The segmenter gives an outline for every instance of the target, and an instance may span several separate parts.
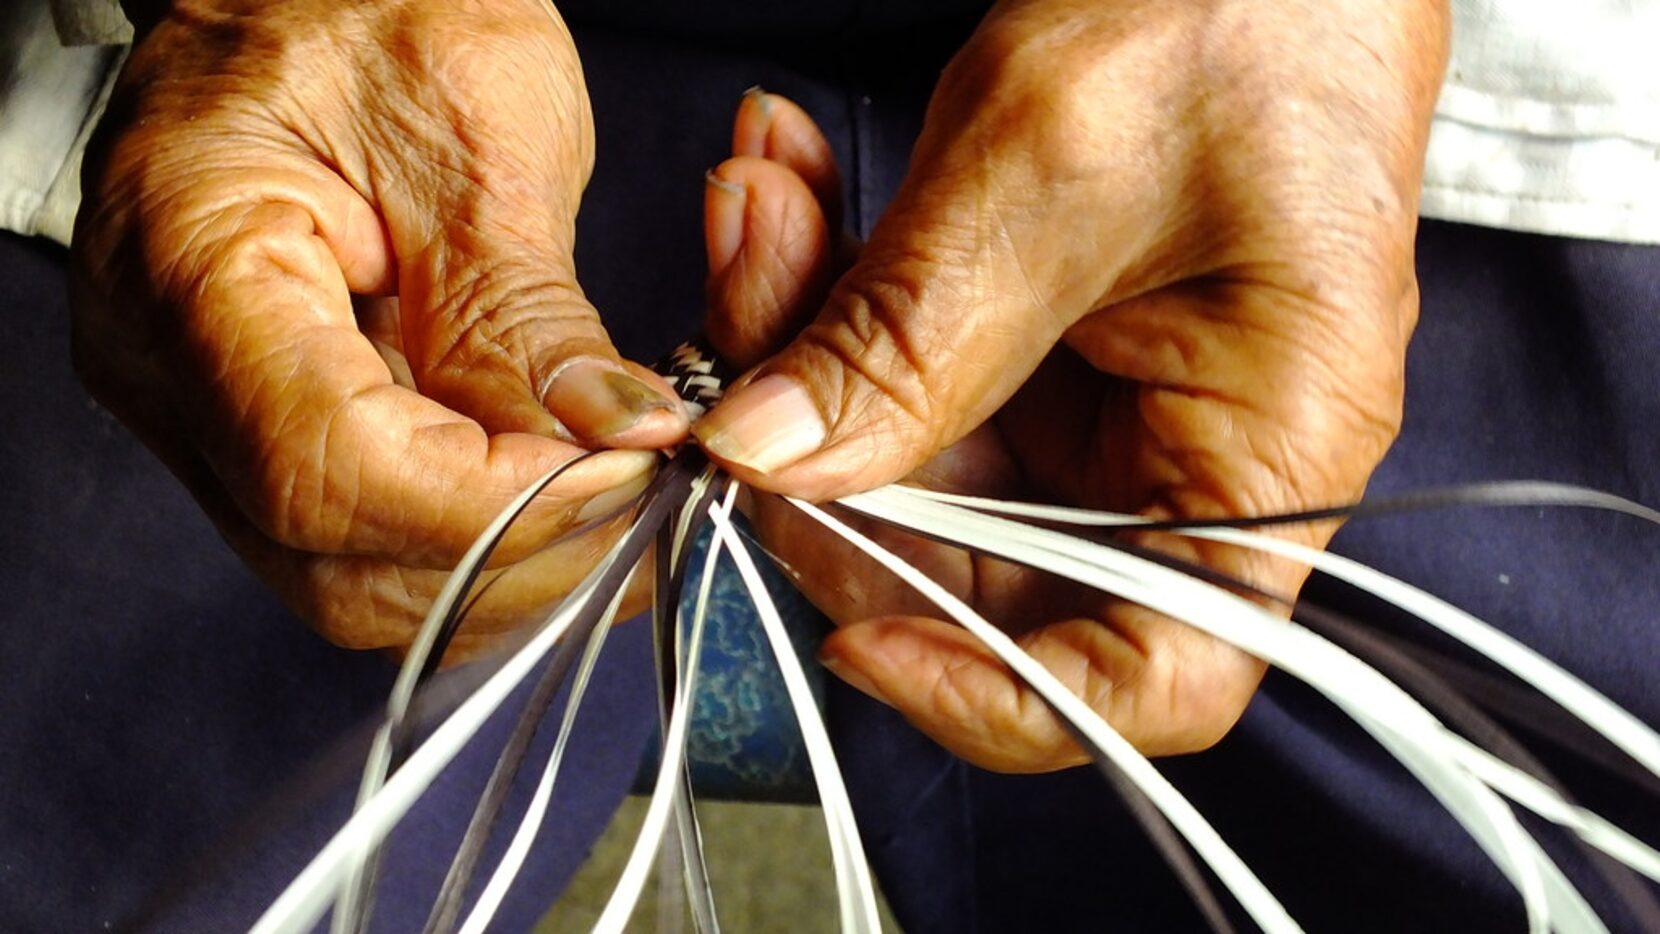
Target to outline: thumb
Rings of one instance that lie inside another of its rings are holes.
[[[706,450],[741,479],[765,489],[822,501],[900,479],[985,420],[1025,381],[1064,332],[1067,317],[1052,310],[1046,289],[1035,286],[1013,248],[1007,226],[983,194],[984,178],[913,173],[929,181],[908,185],[874,231],[859,260],[836,285],[818,318],[783,350],[745,378],[692,429]]]
[[[562,436],[583,444],[643,448],[666,446],[683,438],[687,423],[683,408],[666,384],[644,367],[621,360],[597,314],[577,284],[567,252],[460,225],[408,266],[400,288],[405,349],[417,387],[428,396],[480,422],[489,431]]]

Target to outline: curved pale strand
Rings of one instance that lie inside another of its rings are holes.
[[[298,934],[310,930],[331,902],[331,891],[345,874],[360,865],[367,851],[384,838],[444,768],[554,646],[589,601],[595,597],[598,583],[610,570],[627,540],[625,536],[549,616],[543,626],[470,696],[457,707],[377,793],[365,802],[269,907],[251,929],[251,934]]]
[[[1257,517],[1240,517],[1232,519],[1194,520],[1186,527],[1163,521],[1157,523],[1162,529],[1179,528],[1184,534],[1199,528],[1237,528],[1308,523],[1346,517],[1360,517],[1461,507],[1517,507],[1584,508],[1621,514],[1660,526],[1660,512],[1636,501],[1591,488],[1549,481],[1491,481],[1384,496],[1348,506]],[[1064,520],[1097,527],[1126,528],[1153,523],[1148,517],[1082,508],[997,500],[906,485],[905,489],[933,500],[1011,515],[1041,516],[1032,510],[1069,512],[1085,517],[1080,520]]]
[[[853,498],[847,505],[868,510],[873,500],[882,519],[902,525],[921,524],[924,533],[973,543],[978,549],[1018,560],[1122,596],[1193,624],[1276,664],[1330,696],[1396,754],[1402,747],[1379,734],[1384,727],[1425,754],[1400,758],[1486,850],[1519,890],[1533,931],[1550,927],[1553,904],[1567,904],[1563,897],[1553,897],[1546,877],[1556,872],[1527,835],[1503,801],[1459,767],[1437,741],[1446,734],[1439,722],[1394,684],[1337,646],[1232,594],[1156,564],[1073,536],[906,495],[910,491],[891,488]]]
[[[1351,711],[1365,711],[1359,725],[1376,735],[1381,722],[1426,754],[1401,760],[1464,826],[1518,889],[1528,914],[1530,930],[1545,931],[1551,923],[1550,898],[1529,837],[1503,800],[1449,759],[1439,721],[1391,681],[1334,644],[1235,595],[1155,563],[1066,534],[914,496],[905,488],[890,487],[842,499],[841,504],[883,521],[1024,563],[1119,596],[1195,626],[1274,664],[1310,684]]]
[[[1523,643],[1486,622],[1422,590],[1345,557],[1273,537],[1227,529],[1207,528],[1181,531],[1183,535],[1254,549],[1302,562],[1410,612],[1497,663],[1556,702],[1655,774],[1660,776],[1660,734],[1600,692]],[[1081,509],[1012,503],[913,489],[908,491],[927,499],[1003,514],[1083,525],[1123,525],[1137,517]],[[1654,511],[1620,498],[1587,490],[1584,499],[1571,501],[1560,495],[1544,504],[1580,506],[1617,512],[1656,523]]]
[[[637,905],[668,826],[668,821],[681,789],[679,775],[684,767],[685,741],[695,697],[697,659],[700,653],[714,577],[714,569],[723,545],[718,539],[712,541],[706,554],[686,650],[687,659],[664,738],[658,770],[642,824],[623,870],[593,929],[596,934],[622,934]]]
[[[873,884],[856,823],[831,743],[805,676],[778,611],[755,564],[730,518],[731,495],[725,502],[708,510],[718,539],[724,540],[740,575],[748,589],[780,669],[803,738],[825,816],[840,900],[841,930],[846,934],[863,934],[881,930]]]
[[[684,769],[674,805],[674,822],[668,832],[678,846],[679,853],[671,853],[672,847],[664,848],[660,859],[660,874],[677,876],[682,882],[680,889],[667,885],[659,887],[658,931],[679,931],[683,926],[683,915],[689,911],[697,934],[718,934],[720,927],[704,856],[701,829],[696,817],[689,763]],[[702,518],[694,504],[704,503],[704,497],[717,480],[718,470],[708,465],[693,481],[686,506],[680,509],[671,538],[670,563],[677,566],[700,528]],[[684,613],[676,604],[672,662],[679,678],[687,669],[696,668],[700,645],[688,645],[689,637],[680,635],[684,630]],[[714,560],[706,555],[697,601],[694,605],[694,618],[706,613],[713,578]]]
[[[537,786],[513,837],[473,908],[460,928],[460,934],[482,934],[519,872],[544,819],[554,786],[582,701],[610,629],[619,610],[625,591],[620,588],[590,635],[573,680],[555,742]]]
[[[354,809],[361,809],[382,786],[390,767],[392,734],[406,716],[419,680],[445,619],[468,589],[474,568],[486,557],[506,528],[551,481],[585,455],[579,455],[548,471],[515,497],[474,540],[456,568],[444,582],[408,649],[387,701],[385,720],[375,735],[364,765]],[[331,926],[331,934],[349,934],[356,926],[360,910],[358,902],[362,886],[361,859],[340,879],[340,893]]]
[[[1576,831],[1591,845],[1596,846],[1615,858],[1646,874],[1653,872],[1654,862],[1653,850],[1600,817],[1563,801],[1555,792],[1505,763],[1489,756],[1454,733],[1436,724],[1449,754],[1465,771],[1530,808]],[[1523,841],[1525,851],[1531,853],[1541,872],[1551,913],[1563,930],[1602,930],[1603,926],[1583,898],[1531,839]],[[1357,720],[1368,719],[1387,729],[1389,724],[1371,718],[1366,708],[1347,705],[1339,698],[1332,698]],[[1472,765],[1469,754],[1472,750],[1480,758]],[[1386,739],[1375,730],[1369,730],[1381,740]],[[1593,505],[1605,505],[1593,498]],[[1639,515],[1640,511],[1621,510]]]
[[[1554,790],[1530,775],[1462,737],[1455,736],[1451,739],[1459,748],[1459,758],[1463,765],[1486,784],[1542,817],[1571,830],[1587,843],[1654,881],[1660,882],[1660,852],[1593,811],[1567,802]]]
[[[1548,922],[1552,929],[1565,932],[1584,932],[1588,934],[1605,934],[1607,928],[1578,891],[1534,839],[1524,835],[1515,845],[1519,855],[1536,866],[1549,918],[1530,918],[1530,924]],[[1339,704],[1339,708],[1359,722],[1394,756],[1404,762],[1415,759],[1419,764],[1415,767],[1408,765],[1414,772],[1426,768],[1434,768],[1440,763],[1424,760],[1424,753],[1411,738],[1403,738],[1388,725],[1375,721],[1363,710],[1359,710]],[[1448,732],[1447,739],[1456,741],[1462,738]],[[1463,793],[1462,787],[1454,787],[1453,794]]]
[[[1272,894],[1190,802],[1145,758],[1102,718],[1011,639],[948,590],[882,546],[811,504],[791,499],[792,504],[890,570],[979,639],[1051,705],[1111,756],[1113,763],[1153,801],[1224,884],[1259,927],[1272,934],[1302,930]]]

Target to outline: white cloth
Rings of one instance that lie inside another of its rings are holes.
[[[1517,230],[1622,241],[1660,243],[1660,67],[1654,52],[1660,45],[1660,0],[1455,0],[1452,56],[1436,113],[1427,156],[1422,208],[1424,216]]]
[[[67,244],[80,196],[80,165],[86,139],[99,116],[122,51],[119,46],[93,44],[67,47],[59,38],[47,0],[7,0],[0,4],[0,227],[28,235],[42,235]],[[86,13],[70,22],[71,34],[98,39],[121,37],[120,27],[131,33],[123,18],[111,23],[108,0],[83,3]],[[99,6],[106,8],[101,23],[92,11]]]
[[[1426,217],[1541,233],[1660,244],[1660,71],[1651,50],[1660,45],[1660,0],[1455,0],[1452,60],[1438,105],[1427,155],[1422,210]],[[0,227],[67,242],[79,192],[80,155],[89,127],[97,120],[118,60],[113,50],[75,44],[125,42],[131,33],[114,0],[7,0],[11,9],[0,13]]]
[[[52,15],[58,37],[64,46],[114,45],[131,43],[133,28],[126,18],[117,0],[50,0]]]

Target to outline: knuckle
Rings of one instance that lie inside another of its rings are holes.
[[[1412,277],[1385,292],[1347,298],[1316,284],[1274,290],[1275,322],[1256,330],[1263,376],[1235,400],[1235,414],[1247,428],[1241,435],[1251,459],[1272,471],[1274,484],[1292,497],[1278,506],[1310,505],[1358,493],[1371,472],[1400,433],[1404,411],[1406,342],[1410,335],[1416,289]]]
[[[460,145],[464,163],[479,166],[514,165],[529,174],[552,146],[557,165],[580,164],[583,181],[591,171],[593,159],[593,120],[576,53],[559,20],[534,4],[494,4],[486,14],[463,5],[414,4],[398,8],[385,28],[393,73],[382,80],[396,88],[418,82],[417,95],[428,118],[437,118],[443,132]],[[526,123],[527,108],[533,109],[536,121]],[[531,134],[539,134],[534,146],[525,145]],[[454,166],[468,172],[468,165]]]
[[[841,288],[833,301],[839,312],[832,321],[816,323],[803,334],[804,344],[832,364],[824,368],[825,378],[840,382],[824,396],[837,410],[825,414],[833,424],[869,421],[874,406],[893,409],[901,421],[886,425],[889,431],[933,437],[945,430],[939,421],[951,412],[934,388],[939,373],[950,369],[956,361],[949,343],[929,339],[924,331],[906,325],[914,319],[920,295],[911,278],[901,275],[877,274]]]
[[[428,375],[442,379],[460,377],[475,367],[504,365],[529,375],[546,360],[559,359],[604,339],[597,320],[574,282],[548,273],[543,265],[529,261],[515,261],[465,273],[445,283],[440,293],[433,296],[431,322],[436,332],[422,364]]]
[[[200,291],[222,283],[267,283],[279,278],[298,283],[333,283],[339,276],[338,269],[323,243],[310,235],[313,229],[311,216],[297,205],[277,201],[232,205],[214,205],[183,212],[155,228],[151,237],[159,243],[178,274],[170,296],[179,307],[207,309],[209,304],[193,301]]]
[[[997,681],[985,678],[981,662],[961,658],[935,672],[922,704],[932,720],[942,728],[956,750],[982,767],[1006,773],[1029,773],[1051,771],[1087,761],[1056,715],[1035,692],[1016,688],[1005,695]]]
[[[1123,605],[1117,612],[1137,632],[1139,645],[1134,664],[1109,663],[1083,677],[1081,698],[1110,721],[1144,754],[1161,756],[1200,751],[1216,744],[1228,733],[1244,711],[1261,677],[1262,664],[1229,644],[1148,609]]]
[[[952,659],[932,672],[932,680],[925,695],[928,709],[936,711],[943,721],[972,725],[991,714],[1000,713],[1000,706],[989,702],[976,662],[965,657]]]
[[[954,116],[994,141],[1012,141],[1028,154],[1042,184],[1056,185],[1098,174],[1107,161],[1123,162],[1117,153],[1129,129],[1121,124],[1137,115],[1130,109],[1102,107],[1099,102],[1145,95],[1147,60],[1158,58],[1150,48],[1138,52],[1125,41],[1125,29],[1082,31],[1034,8],[1005,15],[978,32],[941,78],[941,91],[964,110]],[[1159,139],[1167,134],[1138,134],[1138,138]],[[1166,55],[1160,63],[1167,68],[1171,57]]]
[[[248,420],[242,453],[234,453],[231,473],[248,477],[241,496],[246,515],[268,536],[288,548],[323,554],[346,552],[374,531],[364,527],[362,500],[367,477],[378,468],[346,401],[330,411],[307,410],[278,394],[257,393],[252,405],[270,407],[270,413],[256,413]]]
[[[326,471],[321,462],[327,457],[326,453],[309,451],[305,445],[288,445],[278,442],[260,445],[264,456],[255,456],[245,508],[251,521],[274,540],[287,547],[311,552],[332,553],[340,548],[340,535],[332,533],[333,517],[322,504],[330,498],[323,493]]]

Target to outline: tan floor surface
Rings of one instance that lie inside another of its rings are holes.
[[[807,934],[838,931],[835,887],[822,815],[818,807],[751,803],[699,802],[698,813],[721,929],[738,934]],[[630,797],[563,898],[537,926],[534,934],[574,934],[591,930],[625,863],[646,808],[645,797]],[[627,929],[631,932],[659,931],[657,885],[653,877]],[[885,931],[898,931],[884,902],[881,906]],[[692,931],[689,920],[682,929]]]

